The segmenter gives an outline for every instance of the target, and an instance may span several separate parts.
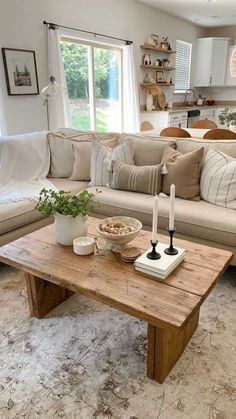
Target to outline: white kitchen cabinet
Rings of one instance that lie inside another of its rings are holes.
[[[230,66],[231,57],[234,46],[230,46],[229,48],[227,60],[226,76],[225,83],[226,86],[236,86],[236,77],[231,77]]]
[[[212,108],[208,109],[204,109],[200,110],[200,119],[203,120],[201,119],[205,120],[209,120],[214,121],[215,115],[215,109],[211,109]]]
[[[141,122],[143,122],[147,121],[151,123],[154,129],[170,127],[174,127],[185,128],[187,127],[187,112],[174,112],[174,113],[167,111],[157,111],[155,112],[141,112]]]
[[[195,60],[195,79],[194,86],[197,87],[220,86],[224,86],[225,84],[226,69],[228,53],[229,44],[230,38],[199,38],[197,41],[196,55]]]

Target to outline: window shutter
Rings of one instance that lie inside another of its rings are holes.
[[[176,40],[176,62],[175,85],[175,92],[182,92],[190,88],[190,84],[191,61],[192,44],[184,41],[178,40]]]

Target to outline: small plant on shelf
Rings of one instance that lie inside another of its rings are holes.
[[[230,112],[230,108],[228,107],[226,107],[219,116],[219,120],[221,125],[226,125],[229,130],[230,126],[235,126],[236,124],[236,112]]]

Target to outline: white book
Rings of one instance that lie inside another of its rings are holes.
[[[177,255],[168,255],[163,251],[167,248],[167,244],[157,243],[156,251],[161,254],[161,258],[157,260],[148,259],[147,254],[153,249],[150,249],[140,256],[134,263],[135,269],[139,271],[155,277],[157,278],[164,279],[183,261],[186,250],[181,248],[175,248],[179,251]]]

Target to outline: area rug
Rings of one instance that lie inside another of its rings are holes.
[[[146,327],[145,323],[76,294],[42,320],[31,318],[28,311],[27,298],[23,273],[2,265],[0,269],[0,309],[0,419],[20,418],[41,419],[61,418],[76,419],[110,418],[115,419],[236,419],[236,330],[235,326],[236,312],[236,268],[230,268],[223,277],[202,307],[199,326],[188,346],[165,382],[161,385],[148,379],[146,375]]]

